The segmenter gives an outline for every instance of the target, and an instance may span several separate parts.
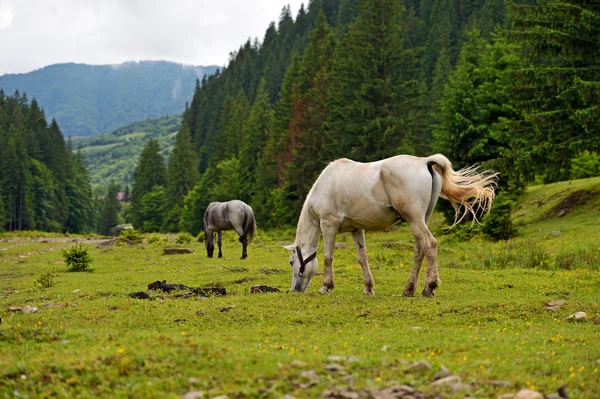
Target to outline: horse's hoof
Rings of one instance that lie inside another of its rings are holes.
[[[241,259],[242,260],[246,259],[248,257],[246,256],[242,256]]]
[[[319,289],[319,293],[321,294],[328,295],[331,293],[331,289],[326,287],[327,286],[323,286]]]
[[[422,293],[423,296],[425,297],[432,298],[434,297],[434,293],[433,291],[428,289],[424,289]]]
[[[402,295],[405,297],[414,297],[414,291],[409,291],[405,289],[406,290],[404,290]]]
[[[219,253],[218,258],[222,258],[222,254],[220,254]]]
[[[373,290],[367,291],[369,290],[364,290],[363,293],[363,295],[368,296],[375,296],[375,294]]]

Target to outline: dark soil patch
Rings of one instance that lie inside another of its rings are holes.
[[[557,205],[550,210],[545,216],[544,219],[551,217],[562,217],[568,214],[578,207],[583,205],[594,196],[591,192],[584,190],[579,190],[572,193]]]

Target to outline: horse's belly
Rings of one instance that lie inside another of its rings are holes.
[[[395,223],[401,219],[400,215],[391,207],[388,210],[384,208],[378,212],[365,213],[364,211],[354,215],[345,215],[342,221],[340,230],[341,232],[352,231],[358,229],[373,231],[380,230],[389,226]]]

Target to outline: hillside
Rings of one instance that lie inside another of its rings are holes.
[[[11,94],[18,90],[29,98],[35,97],[45,113],[48,120],[55,118],[59,124],[64,136],[91,136],[108,132],[133,122],[168,115],[179,114],[184,111],[186,102],[191,101],[196,80],[215,72],[217,66],[190,66],[164,61],[144,61],[142,62],[129,62],[117,65],[56,64],[25,74],[7,74],[0,77],[0,86],[6,94]]]
[[[175,136],[180,126],[180,116],[166,116],[161,118],[135,122],[107,134],[103,134],[95,137],[74,139],[75,148],[81,146],[88,169],[90,173],[92,185],[105,187],[111,180],[124,185],[133,183],[135,166],[145,143],[151,138],[158,140],[166,160],[174,143]]]

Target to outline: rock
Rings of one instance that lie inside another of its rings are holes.
[[[489,385],[494,387],[505,388],[509,387],[512,384],[508,381],[496,380],[490,380],[486,383]]]
[[[332,390],[324,391],[322,395],[323,398],[340,399],[360,399],[361,395],[357,392],[353,391],[349,389],[342,389],[340,390]]]
[[[232,309],[232,308],[236,306],[235,305],[229,306],[222,307],[216,308],[221,312],[227,312]]]
[[[335,244],[335,248],[338,249],[347,249],[348,247],[348,245],[346,243],[342,242],[338,242]]]
[[[544,395],[539,392],[529,389],[521,389],[514,397],[514,399],[544,399]]]
[[[436,380],[437,380],[450,376],[451,374],[449,369],[442,365],[438,371],[434,374],[433,379]]]
[[[550,232],[549,237],[559,237],[561,235],[561,231],[559,230],[555,230]]]
[[[205,314],[206,313],[202,311],[198,311],[197,310],[196,315],[201,316]]]
[[[413,371],[427,371],[432,369],[432,367],[429,362],[425,361],[420,361],[422,362],[414,362],[411,367],[410,370]]]
[[[202,381],[198,378],[194,377],[190,377],[188,380],[189,383],[198,383]]]
[[[10,312],[18,312],[22,311],[22,308],[20,307],[9,307],[8,310]]]
[[[303,362],[298,360],[294,360],[288,364],[290,365],[288,366],[293,367],[297,367],[299,368],[304,367],[307,365]]]
[[[585,312],[577,312],[573,314],[568,316],[567,319],[579,320],[583,320],[586,319],[586,315],[587,316]]]
[[[164,255],[184,254],[189,254],[194,253],[194,250],[189,248],[164,248]]]
[[[337,356],[333,355],[335,356],[329,356],[327,360],[333,363],[339,363],[343,361],[343,357],[341,356]]]
[[[70,292],[72,293],[77,293],[81,290],[80,289],[76,289],[72,291]]]
[[[311,370],[306,370],[301,372],[300,375],[302,378],[313,379],[317,379],[321,378],[319,376],[314,370],[310,369]]]
[[[442,378],[441,378],[431,383],[430,386],[451,386],[462,383],[460,376],[452,375]]]
[[[547,303],[547,305],[546,309],[548,310],[555,311],[562,307],[564,305],[565,301],[563,300],[552,300]]]
[[[151,299],[150,295],[145,292],[143,292],[139,291],[139,292],[130,293],[128,296],[135,299]]]
[[[600,315],[599,315],[594,319],[594,323],[596,324],[600,324]]]
[[[198,288],[194,288],[190,290],[195,294],[208,297],[208,296],[215,295],[226,295],[226,288],[224,287],[202,287]]]
[[[282,292],[276,287],[272,287],[265,285],[256,285],[252,287],[251,286],[250,293],[255,294],[259,293],[276,292]]]
[[[183,399],[200,399],[204,398],[204,392],[202,391],[190,391],[183,395]]]
[[[28,305],[26,305],[21,311],[28,314],[31,313],[36,313],[38,312],[38,308],[36,307],[32,307]]]
[[[326,364],[325,369],[331,373],[340,373],[345,371],[343,367],[343,366],[340,365],[336,363],[331,363],[327,365]]]

